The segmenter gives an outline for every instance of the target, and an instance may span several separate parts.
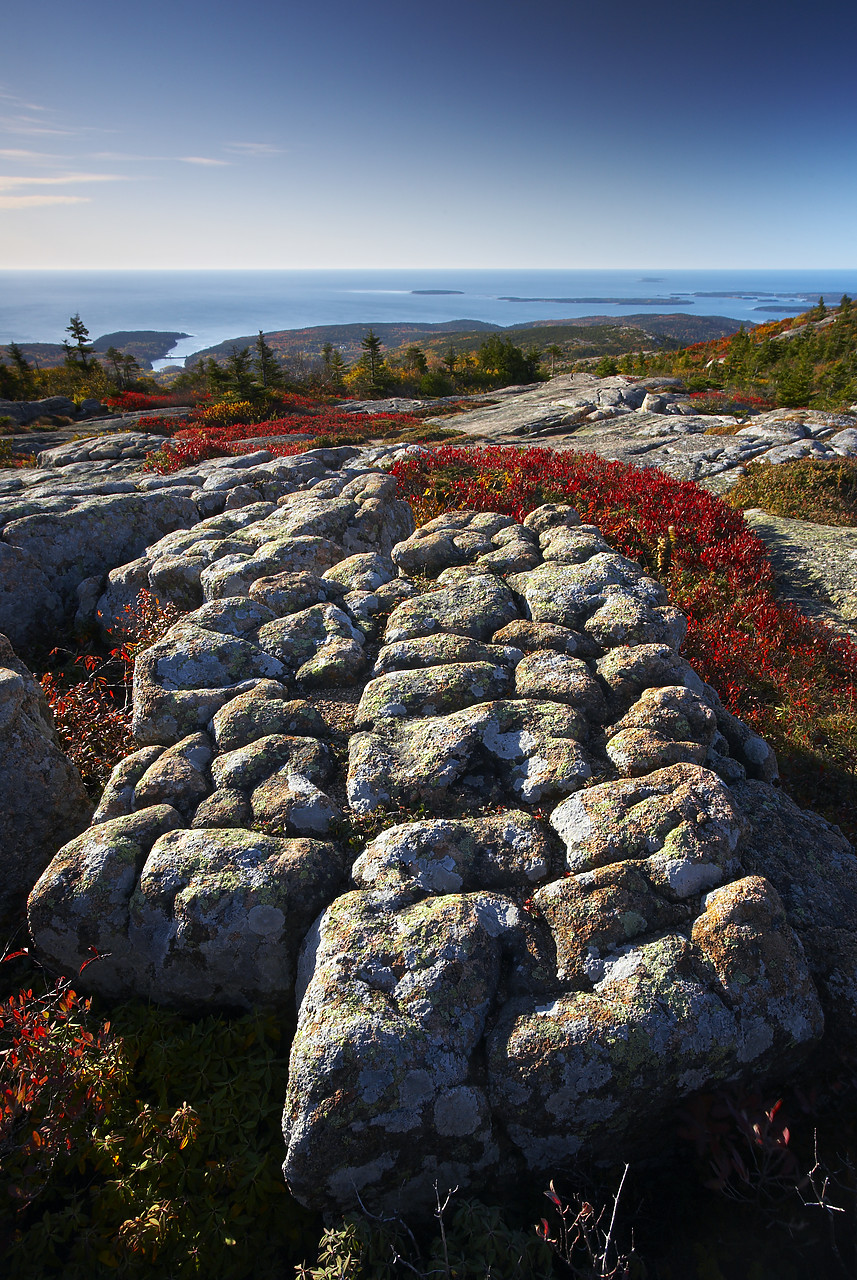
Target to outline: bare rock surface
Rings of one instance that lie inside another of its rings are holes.
[[[747,524],[765,543],[778,578],[780,593],[807,613],[833,625],[846,628],[853,633],[857,627],[857,529],[820,525],[812,522],[775,516],[758,509],[749,509],[743,514]]]
[[[32,886],[59,848],[89,824],[93,808],[77,771],[58,746],[53,717],[42,690],[25,665],[17,657],[7,637],[0,634],[0,851],[2,855],[2,877],[0,881],[0,916],[5,918],[21,908]]]
[[[256,454],[211,467],[200,493],[234,493],[242,476],[253,498],[170,532],[111,573],[97,608],[114,618],[141,585],[155,584],[187,612],[137,660],[133,722],[140,747],[115,769],[91,826],[62,848],[30,894],[29,925],[44,961],[67,970],[92,957],[80,983],[114,997],[132,993],[186,1009],[300,1005],[284,1114],[287,1181],[302,1203],[330,1213],[365,1203],[373,1212],[433,1203],[435,1185],[479,1188],[507,1175],[547,1172],[577,1152],[599,1161],[638,1149],[684,1095],[731,1080],[788,1073],[823,1034],[825,1012],[845,1037],[857,1030],[857,859],[834,830],[779,796],[773,751],[731,714],[679,654],[685,624],[658,584],[560,503],[534,510],[522,525],[496,513],[451,512],[416,531],[382,469],[351,452],[309,458],[287,477]]]

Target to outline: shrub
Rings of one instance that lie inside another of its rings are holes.
[[[790,462],[775,464],[756,462],[750,464],[744,476],[725,496],[728,504],[740,509],[758,507],[774,515],[836,526],[857,526],[857,460],[847,459],[830,460],[811,458],[803,458]]]
[[[209,1016],[197,1021],[139,1003],[119,1005],[105,1024],[64,980],[38,997],[28,988],[0,1004],[0,1033],[4,1110],[0,1123],[5,1179],[13,1194],[4,1214],[7,1273],[11,1280],[30,1280],[34,1275],[86,1280],[110,1275],[238,1278],[281,1276],[283,1263],[296,1262],[319,1232],[316,1220],[290,1198],[282,1178],[279,1115],[287,1081],[283,1029],[276,1018],[253,1014],[235,1018]]]

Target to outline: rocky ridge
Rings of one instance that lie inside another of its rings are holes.
[[[829,1027],[845,1039],[857,1034],[857,858],[838,832],[779,793],[771,748],[728,713],[678,653],[685,624],[658,584],[564,506],[540,507],[519,524],[507,516],[455,511],[416,530],[385,469],[397,449],[335,449],[276,460],[265,452],[208,462],[168,477],[145,477],[139,463],[157,437],[70,445],[0,495],[3,544],[38,565],[57,611],[110,626],[144,586],[188,612],[138,660],[134,692],[135,751],[116,768],[93,816],[77,814],[74,835],[46,867],[43,853],[30,863],[29,927],[47,964],[80,975],[81,985],[113,997],[133,993],[185,1009],[300,1005],[284,1119],[287,1181],[300,1201],[324,1210],[432,1205],[435,1184],[479,1187],[566,1164],[580,1154],[596,1160],[634,1151],[683,1095],[732,1079],[788,1072]]]

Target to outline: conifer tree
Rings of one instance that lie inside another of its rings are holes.
[[[70,367],[78,369],[83,372],[90,370],[96,362],[94,356],[94,348],[90,343],[89,331],[82,321],[80,315],[77,313],[70,318],[66,331],[74,341],[74,345],[68,341],[63,341],[63,346],[66,352],[66,362]]]
[[[279,378],[279,366],[274,351],[266,342],[262,330],[260,330],[255,344],[253,364],[262,387],[267,388],[274,386]]]
[[[383,359],[380,340],[371,327],[361,342],[361,346],[364,352],[362,359],[368,374],[370,385],[377,386],[379,381],[379,376]]]

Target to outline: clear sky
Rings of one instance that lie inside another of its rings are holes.
[[[585,267],[849,267],[857,263],[857,8],[854,0],[723,0],[713,6],[689,0],[542,0],[534,5],[504,0],[327,0],[313,4],[293,0],[120,2],[36,0],[6,5],[0,35],[0,268]]]

